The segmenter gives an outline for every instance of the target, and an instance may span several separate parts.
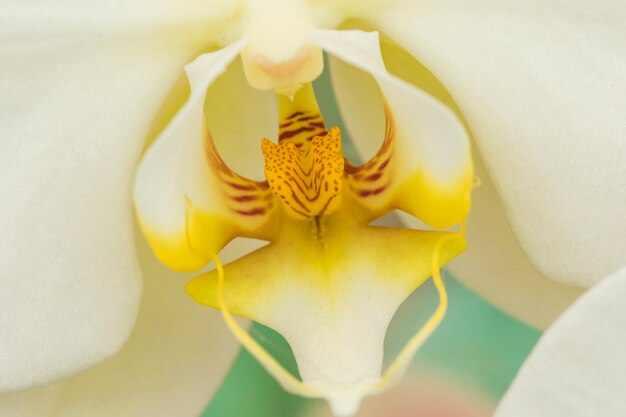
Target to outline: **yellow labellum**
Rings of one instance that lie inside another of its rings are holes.
[[[334,387],[322,387],[309,385],[299,380],[290,373],[237,323],[231,313],[224,298],[224,287],[225,275],[223,267],[218,255],[212,255],[217,270],[217,287],[218,305],[230,330],[237,339],[285,389],[291,393],[311,398],[327,398],[336,416],[348,416],[353,414],[357,411],[360,400],[363,396],[382,392],[399,380],[406,369],[415,353],[436,329],[442,321],[448,307],[448,296],[440,272],[441,252],[444,244],[453,239],[463,238],[466,229],[463,225],[461,233],[444,235],[438,240],[431,259],[432,277],[439,296],[439,304],[428,320],[407,343],[379,380],[369,381],[354,385],[344,390],[338,390]]]

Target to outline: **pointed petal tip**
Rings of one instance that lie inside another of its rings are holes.
[[[186,294],[192,299],[196,302],[202,305],[213,307],[215,307],[217,300],[211,300],[209,296],[212,292],[210,290],[210,284],[206,274],[202,274],[191,279],[184,285],[184,289]]]

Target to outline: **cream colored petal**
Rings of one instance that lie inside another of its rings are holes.
[[[57,413],[49,417],[134,417],[138,416],[165,417],[196,417],[201,413],[221,384],[238,351],[238,344],[229,333],[219,312],[203,309],[191,301],[184,291],[184,277],[170,271],[156,260],[145,243],[141,243],[140,258],[145,278],[144,295],[136,326],[127,343],[117,356],[97,367],[62,384],[62,390],[57,401]],[[245,244],[237,243],[242,251],[246,248]]]
[[[139,256],[145,279],[144,295],[136,325],[128,341],[118,355],[94,368],[67,380],[50,386],[0,396],[0,415],[10,417],[135,417],[140,416],[163,417],[195,417],[199,415],[220,385],[238,351],[238,345],[229,333],[219,313],[199,307],[189,300],[184,291],[184,276],[172,272],[163,266],[154,258],[145,242],[139,244]],[[236,240],[223,251],[225,259],[234,259],[233,252],[250,250],[255,244],[242,240]]]
[[[481,180],[481,186],[474,190],[472,195],[473,205],[467,224],[467,232],[468,248],[463,254],[446,266],[456,276],[462,279],[464,284],[499,308],[534,327],[543,329],[550,325],[584,290],[578,288],[564,285],[550,280],[531,263],[519,244],[506,218],[502,204],[480,157],[474,159],[477,175]],[[402,216],[403,221],[408,222],[407,216]]]
[[[231,160],[247,163],[252,169],[253,161],[262,166],[260,141],[277,123],[276,117],[268,109],[275,108],[271,94],[257,91],[246,85],[239,63],[233,64],[239,76],[228,76],[215,91],[209,88],[237,57],[246,42],[242,40],[222,49],[199,57],[185,68],[191,87],[191,95],[186,103],[146,153],[138,169],[134,190],[134,199],[138,218],[143,230],[159,259],[170,268],[187,271],[197,270],[211,261],[211,253],[216,253],[235,236],[251,234],[266,223],[272,210],[271,202],[264,197],[272,195],[264,183],[249,180],[232,171],[221,158],[219,144],[229,152]],[[215,110],[210,119],[216,123],[217,129],[213,130],[205,117],[204,106],[208,95],[208,111]],[[227,106],[226,101],[234,105],[240,101],[247,104],[237,107]]]
[[[626,398],[623,393],[626,386],[626,374],[624,366],[626,362],[626,311],[624,304],[626,293],[626,268],[622,268],[608,277],[584,295],[566,311],[542,337],[528,358],[496,411],[496,417],[527,417],[570,416],[574,417],[599,416],[626,416]]]
[[[532,262],[551,279],[571,285],[591,286],[621,264],[626,250],[626,176],[623,169],[626,156],[626,124],[624,120],[626,80],[622,75],[626,69],[626,25],[626,5],[622,2],[584,2],[534,1],[530,2],[449,0],[426,4],[419,2],[392,1],[385,9],[364,18],[391,37],[429,68],[449,90],[466,118],[501,197],[512,227]]]
[[[130,333],[138,310],[141,285],[134,244],[131,188],[134,169],[153,118],[164,97],[179,76],[182,67],[223,30],[226,16],[219,8],[194,9],[194,4],[185,1],[174,10],[163,2],[101,2],[89,5],[66,1],[30,3],[11,1],[3,3],[0,15],[0,177],[2,192],[0,207],[0,390],[11,390],[41,384],[78,372],[115,353]],[[193,18],[189,27],[180,26],[184,16]]]
[[[337,58],[333,63],[334,83],[344,118],[348,121],[355,146],[368,156],[372,155],[373,148],[382,148],[377,156],[381,165],[364,175],[362,180],[352,183],[357,195],[374,207],[389,204],[385,197],[387,189],[391,194],[391,207],[406,211],[433,227],[449,227],[461,222],[469,211],[473,172],[468,136],[463,126],[453,112],[426,93],[390,74],[386,70],[381,57],[378,34],[374,32],[350,31],[316,31],[311,35],[311,39]],[[381,116],[384,123],[384,114],[381,110],[381,92],[389,106],[386,130],[380,128]],[[389,155],[385,155],[384,149],[391,149]],[[391,168],[393,172],[387,177],[387,173]]]

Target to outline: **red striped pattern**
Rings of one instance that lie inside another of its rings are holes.
[[[205,143],[205,153],[208,164],[219,181],[222,193],[228,209],[232,215],[239,217],[244,225],[253,218],[259,218],[255,221],[264,221],[264,216],[270,212],[274,207],[272,195],[267,181],[254,181],[241,176],[231,170],[225,163],[218,154],[211,137],[207,132]]]
[[[288,212],[297,218],[303,219],[331,213],[336,207],[342,187],[342,180],[344,169],[344,161],[341,150],[341,136],[338,128],[334,128],[324,136],[316,136],[307,141],[306,147],[302,146],[298,147],[292,140],[285,140],[277,145],[265,139],[262,144],[262,148],[265,159],[265,173],[273,193],[281,200]]]

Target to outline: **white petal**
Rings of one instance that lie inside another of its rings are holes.
[[[238,344],[228,331],[219,312],[200,307],[191,301],[184,291],[184,277],[170,271],[153,258],[146,244],[141,244],[140,255],[142,270],[146,276],[144,295],[136,326],[126,345],[114,358],[83,374],[79,375],[64,383],[58,403],[61,417],[106,417],[110,416],[129,417],[148,415],[152,417],[196,417],[201,413],[221,384],[238,351]]]
[[[470,289],[488,300],[496,306],[526,323],[537,328],[544,329],[554,321],[584,290],[560,284],[549,279],[532,264],[520,246],[506,218],[502,204],[480,157],[475,158],[476,175],[481,179],[481,186],[472,192],[472,211],[468,219],[467,228],[468,247],[464,253],[446,266],[455,276],[461,278]],[[406,215],[401,220],[407,221]]]
[[[572,285],[590,286],[619,266],[626,251],[626,177],[624,173],[626,124],[624,120],[626,80],[622,75],[626,69],[626,25],[626,5],[622,2],[569,2],[565,5],[555,1],[485,1],[451,0],[425,6],[418,2],[399,2],[376,15],[368,16],[369,22],[389,35],[430,69],[450,91],[467,119],[503,201],[514,230],[533,263],[550,278]]]
[[[138,169],[134,192],[137,214],[144,233],[160,260],[173,269],[191,271],[199,269],[211,260],[210,252],[216,253],[234,237],[265,223],[271,210],[265,196],[270,193],[265,185],[241,177],[223,162],[220,152],[229,154],[230,160],[249,171],[261,171],[262,161],[260,142],[264,135],[270,135],[277,130],[276,107],[271,94],[257,91],[246,85],[240,62],[231,64],[245,45],[246,41],[242,40],[217,51],[200,56],[185,68],[191,87],[191,97],[147,152]],[[236,73],[228,75],[213,87],[212,83],[228,69]],[[261,207],[262,215],[247,215],[246,212]],[[205,119],[205,100],[208,96],[207,111],[213,114]],[[239,197],[253,199],[237,201]]]
[[[192,59],[198,49],[205,47],[217,23],[198,40],[188,35],[203,34],[197,30],[186,32],[177,26],[182,12],[158,14],[152,6],[143,2],[124,5],[113,2],[87,6],[66,2],[31,5],[23,2],[11,2],[2,6],[0,82],[0,177],[2,192],[0,207],[0,390],[11,390],[48,382],[84,369],[115,353],[130,333],[137,312],[141,288],[140,273],[136,261],[132,223],[131,186],[134,169],[152,120],[164,97],[179,76],[182,64]],[[205,16],[218,17],[215,10],[207,10]],[[160,27],[154,19],[169,23]],[[211,18],[204,23],[211,28]]]
[[[622,268],[581,297],[542,337],[522,368],[500,405],[496,413],[498,417],[532,416],[536,417],[567,416],[575,417],[598,416],[626,416],[626,399],[624,395],[626,384],[626,374],[624,366],[626,362],[626,311],[624,304],[626,293],[626,268]]]
[[[182,288],[186,277],[169,271],[154,258],[143,241],[138,248],[142,270],[146,277],[144,294],[136,326],[128,341],[118,355],[86,372],[54,385],[0,396],[0,415],[15,417],[134,417],[148,415],[152,417],[197,417],[206,406],[222,381],[238,351],[238,345],[229,333],[219,312],[199,307],[188,298]],[[232,252],[249,249],[250,243],[238,239],[224,251],[226,258],[233,258]]]
[[[257,91],[248,85],[243,72],[241,61],[237,59],[209,88],[206,101],[205,110],[206,119],[218,151],[226,164],[234,171],[246,177],[259,180],[265,178],[263,172],[264,162],[261,150],[261,142],[263,138],[276,138],[278,134],[278,111],[274,94]]]

